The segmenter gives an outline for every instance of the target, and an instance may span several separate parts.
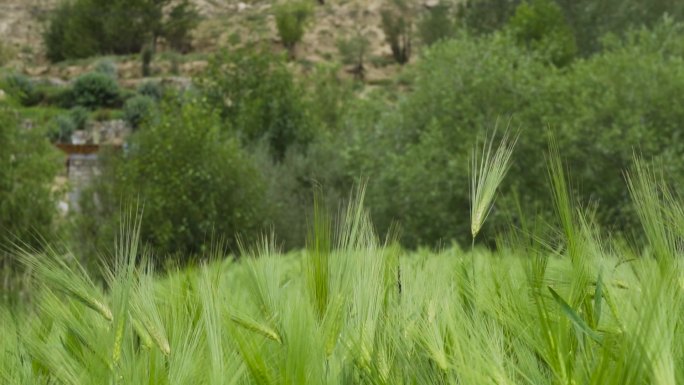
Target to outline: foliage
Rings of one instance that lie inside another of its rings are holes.
[[[140,95],[129,99],[124,103],[123,112],[123,118],[134,130],[138,128],[148,119],[156,115],[155,111],[157,107],[156,102],[153,98],[145,95]]]
[[[140,55],[141,61],[141,72],[143,77],[147,77],[152,76],[152,71],[151,64],[154,57],[154,51],[151,46],[147,45],[142,50]]]
[[[81,58],[102,54],[128,54],[140,52],[144,45],[150,43],[155,46],[158,38],[165,35],[172,44],[187,44],[187,35],[196,25],[194,9],[184,1],[176,5],[166,18],[164,10],[171,0],[71,0],[60,3],[50,16],[43,38],[47,51],[47,57],[54,62],[70,59]]]
[[[290,51],[292,57],[295,45],[300,42],[304,34],[307,23],[313,14],[313,10],[309,2],[298,0],[289,0],[277,6],[275,10],[276,26],[280,37],[284,46]]]
[[[69,111],[69,115],[75,123],[76,129],[81,130],[85,129],[87,124],[90,119],[90,112],[87,108],[80,106],[76,106]]]
[[[52,189],[53,180],[61,165],[59,155],[38,130],[22,128],[17,112],[6,107],[0,107],[0,146],[3,150],[0,156],[0,263],[4,266],[11,263],[5,257],[10,242],[24,243],[29,247],[39,248],[42,244],[40,238],[49,239],[54,232],[53,226],[56,212],[55,207],[55,196]],[[1,286],[6,289],[7,281]]]
[[[467,0],[459,5],[459,17],[464,25],[468,30],[478,34],[484,34],[493,32],[502,29],[514,12],[521,0]]]
[[[602,49],[601,38],[607,34],[613,34],[620,37],[633,28],[644,27],[653,28],[666,14],[680,22],[684,20],[684,3],[670,0],[657,0],[645,2],[640,0],[606,0],[598,2],[590,0],[556,0],[563,10],[574,32],[580,53],[586,55],[598,52]]]
[[[190,32],[196,28],[200,21],[200,16],[193,4],[187,0],[183,0],[172,8],[169,14],[168,19],[164,27],[164,31],[163,36],[168,43],[171,49],[177,52],[186,53],[190,51],[192,47]]]
[[[71,143],[72,138],[72,134],[77,130],[76,124],[71,116],[67,114],[63,114],[55,117],[50,124],[48,132],[48,136],[51,141],[55,143]]]
[[[97,62],[94,69],[94,72],[104,74],[116,80],[118,77],[117,67],[116,63],[111,59],[102,59]]]
[[[532,0],[531,2],[525,1],[518,6],[508,25],[518,43],[538,52],[544,57],[557,66],[563,66],[572,61],[577,51],[574,35],[567,23],[560,7],[552,0]]]
[[[387,42],[390,46],[395,61],[400,64],[404,64],[409,61],[411,54],[413,26],[413,10],[410,5],[406,0],[390,0],[384,7],[381,12],[381,26]]]
[[[666,14],[678,21],[684,21],[684,3],[668,0],[643,1],[639,0],[555,0],[546,2],[553,7],[560,7],[565,22],[559,25],[568,24],[573,34],[578,53],[584,57],[598,52],[602,49],[601,39],[609,33],[620,37],[630,29],[642,26],[650,28],[656,25]],[[519,0],[470,0],[461,5],[459,12],[460,18],[469,30],[478,34],[489,33],[502,29],[516,12],[517,7],[526,2]],[[550,31],[557,27],[555,23],[559,18],[555,16],[545,20],[541,15],[538,20],[545,30]],[[560,35],[562,42],[561,47],[568,44],[568,38]]]
[[[68,94],[66,103],[71,106],[80,106],[92,109],[100,107],[112,107],[117,106],[120,102],[120,92],[117,82],[113,78],[106,74],[99,72],[92,72],[79,76],[74,82],[72,88]]]
[[[381,107],[381,116],[361,117],[346,134],[355,141],[339,141],[334,147],[344,156],[340,160],[345,175],[369,178],[368,203],[381,233],[399,222],[406,246],[439,245],[454,239],[464,243],[470,241],[464,219],[454,214],[468,209],[468,155],[477,138],[497,124],[522,129],[507,181],[483,231],[483,242],[491,231],[517,215],[518,204],[526,214],[552,221],[552,209],[545,204],[547,172],[540,161],[549,133],[555,135],[571,173],[571,181],[583,187],[575,192],[581,200],[596,205],[597,221],[617,232],[631,232],[635,227],[621,170],[628,168],[634,150],[661,161],[666,174],[679,184],[684,175],[675,165],[684,152],[678,142],[681,112],[671,101],[684,91],[684,74],[680,66],[684,57],[677,24],[665,23],[652,30],[645,29],[630,34],[625,42],[615,42],[607,52],[575,63],[561,70],[545,65],[546,59],[515,45],[505,33],[480,38],[463,35],[457,39],[437,44],[430,48],[418,65],[412,90],[393,107]]]
[[[77,130],[84,130],[90,118],[90,111],[84,107],[78,106],[71,109],[68,113],[59,115],[53,118],[50,124],[48,135],[52,142],[65,143],[71,143],[72,134]]]
[[[312,138],[312,129],[309,123],[303,97],[303,91],[295,81],[282,57],[274,55],[264,50],[244,48],[231,52],[225,51],[214,56],[210,61],[209,67],[197,83],[210,104],[219,110],[222,117],[235,132],[247,143],[253,143],[264,141],[269,144],[270,152],[275,160],[282,160],[288,148],[292,146],[305,146]]]
[[[428,9],[419,20],[417,27],[420,36],[423,43],[427,45],[431,45],[441,40],[450,38],[455,36],[456,32],[456,22],[455,17],[452,13],[452,7],[444,1],[440,1],[437,5]]]
[[[4,77],[5,88],[7,92],[24,106],[33,106],[40,102],[41,97],[36,86],[33,81],[26,76],[18,73],[12,73]]]
[[[139,85],[137,89],[138,94],[149,97],[157,101],[162,101],[164,94],[164,87],[160,82],[156,81],[146,81]]]
[[[682,340],[683,308],[678,243],[684,234],[681,202],[668,194],[669,188],[648,165],[639,159],[629,175],[629,189],[639,210],[646,242],[633,248],[599,231],[587,213],[573,204],[564,179],[562,161],[552,152],[549,168],[560,223],[551,239],[534,224],[514,231],[497,252],[474,248],[469,254],[453,246],[435,254],[424,250],[408,253],[377,238],[363,205],[363,189],[335,222],[320,205],[314,213],[307,250],[282,256],[270,237],[244,249],[246,258],[219,260],[221,249],[206,254],[217,259],[199,267],[157,275],[145,262],[153,257],[140,245],[137,226],[123,224],[114,267],[105,271],[108,290],[103,291],[70,255],[21,253],[18,258],[32,273],[35,284],[35,306],[13,309],[0,306],[2,334],[22,336],[7,339],[0,360],[0,375],[6,383],[43,383],[90,384],[111,382],[190,384],[462,384],[677,384],[684,379]]]
[[[63,1],[53,10],[48,19],[47,26],[43,34],[43,41],[46,48],[46,56],[51,62],[56,62],[71,58],[82,58],[96,55],[100,50],[101,40],[105,40],[105,35],[102,23],[91,15],[99,11],[92,2],[81,0],[77,1]]]
[[[338,40],[337,45],[339,51],[342,57],[342,63],[353,66],[352,70],[356,78],[360,80],[364,79],[365,68],[364,64],[370,47],[370,42],[364,33],[361,29],[356,29],[352,35]]]
[[[249,240],[260,230],[264,216],[262,182],[247,155],[232,136],[222,130],[219,118],[200,103],[187,100],[182,103],[171,101],[164,105],[158,119],[145,121],[143,128],[134,133],[124,150],[105,158],[102,174],[90,193],[84,194],[82,201],[83,214],[79,219],[79,236],[85,248],[106,244],[112,240],[120,223],[122,202],[132,204],[138,201],[144,208],[145,217],[141,226],[141,239],[160,254],[156,262],[162,263],[169,254],[180,252],[190,259],[192,253],[199,252],[214,237],[225,239],[227,246],[234,247],[234,236],[239,233]]]

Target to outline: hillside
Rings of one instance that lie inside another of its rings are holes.
[[[338,0],[315,5],[315,14],[302,42],[297,48],[297,61],[306,66],[320,62],[339,61],[338,41],[358,30],[370,41],[368,58],[371,65],[367,73],[369,80],[381,80],[393,72],[391,54],[380,26],[380,12],[383,0]],[[251,1],[247,3],[234,0],[193,0],[203,20],[193,34],[193,52],[180,59],[181,64],[179,68],[182,75],[190,75],[202,68],[206,54],[223,47],[239,46],[254,41],[270,42],[276,50],[282,49],[276,32],[272,1]],[[50,64],[45,58],[41,35],[47,15],[60,0],[4,0],[0,5],[0,35],[5,43],[11,47],[13,59],[9,61],[8,66],[33,76],[55,77],[67,80],[85,71],[92,61],[84,61]],[[137,57],[117,58],[121,78],[130,79],[138,76]],[[157,61],[156,66],[159,73],[169,71],[170,64]],[[416,8],[424,8],[421,3],[416,3]]]

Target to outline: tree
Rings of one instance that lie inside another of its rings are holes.
[[[79,239],[84,240],[86,250],[92,244],[111,248],[121,216],[121,207],[138,202],[144,207],[141,229],[142,240],[153,248],[160,258],[176,253],[186,260],[212,242],[212,236],[224,239],[229,247],[234,245],[235,235],[239,233],[248,240],[259,234],[264,219],[263,206],[263,183],[246,152],[241,147],[235,136],[221,128],[222,124],[217,114],[211,112],[208,107],[199,102],[190,100],[172,100],[163,105],[158,119],[145,121],[140,129],[131,137],[126,150],[113,153],[104,158],[101,176],[82,200],[83,213],[78,220]]]
[[[268,143],[271,154],[276,161],[282,160],[289,147],[297,145],[305,145],[310,141],[312,134],[303,97],[303,91],[295,81],[282,56],[275,55],[264,49],[246,48],[231,52],[225,51],[214,56],[211,60],[207,70],[198,82],[202,91],[212,105],[219,109],[223,118],[234,131],[247,143],[253,143],[261,141]]]
[[[7,268],[13,266],[3,253],[11,242],[21,242],[31,247],[40,248],[42,244],[40,237],[48,239],[52,233],[56,211],[56,198],[53,192],[53,182],[61,164],[59,154],[42,134],[35,129],[28,129],[21,126],[16,112],[8,108],[0,106],[0,176],[0,264]]]
[[[76,0],[62,2],[48,18],[48,25],[43,36],[48,58],[53,62],[74,58],[81,58],[101,54],[124,54],[139,53],[145,44],[150,44],[154,51],[158,38],[165,37],[175,44],[188,45],[188,33],[197,25],[198,15],[194,7],[186,0],[176,4],[166,17],[164,11],[172,4],[172,0]]]
[[[304,34],[307,23],[312,15],[313,11],[309,3],[299,0],[297,1],[288,1],[278,6],[275,11],[276,22],[276,26],[284,46],[288,49],[291,58],[294,58],[295,54],[294,51],[296,44],[300,42]]]
[[[399,64],[405,64],[410,60],[412,44],[413,22],[412,10],[408,2],[404,0],[391,0],[388,4],[384,6],[381,15],[382,27],[386,40],[389,44],[394,58]]]

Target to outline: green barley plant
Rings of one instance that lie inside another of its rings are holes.
[[[518,135],[511,136],[507,130],[503,135],[498,147],[494,150],[494,139],[496,135],[494,134],[490,140],[485,139],[482,150],[474,149],[471,161],[471,210],[470,214],[471,220],[471,233],[473,241],[480,231],[491,209],[495,198],[496,192],[510,166],[510,162],[514,147],[517,141]]]
[[[558,226],[525,218],[496,252],[478,247],[465,252],[456,245],[435,252],[427,249],[405,251],[376,235],[363,204],[363,188],[355,192],[336,218],[318,204],[312,220],[308,249],[282,254],[274,237],[266,236],[254,246],[242,244],[241,258],[223,255],[220,243],[203,258],[203,264],[162,273],[151,270],[149,251],[140,245],[138,221],[123,224],[112,265],[103,267],[105,282],[100,285],[71,255],[49,248],[39,254],[20,249],[17,256],[34,279],[31,295],[21,306],[0,305],[0,331],[4,337],[0,354],[0,382],[10,384],[216,384],[228,385],[375,384],[578,384],[601,385],[684,383],[684,269],[680,261],[684,214],[679,198],[653,165],[637,158],[626,182],[645,233],[631,242],[605,232],[594,223],[591,208],[575,201],[558,148],[552,140],[547,160],[551,187],[558,214]],[[506,135],[497,149],[487,141],[477,176],[491,181],[474,185],[495,190],[502,178],[516,137]]]

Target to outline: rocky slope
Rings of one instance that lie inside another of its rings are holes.
[[[297,59],[303,63],[339,60],[338,41],[359,30],[370,40],[369,59],[382,65],[371,66],[368,76],[382,78],[387,63],[391,61],[389,48],[384,40],[384,35],[380,27],[380,11],[384,0],[328,0],[325,5],[316,5],[313,19],[297,51]],[[228,47],[256,40],[272,42],[274,49],[280,49],[273,13],[273,0],[255,0],[244,2],[236,0],[193,0],[204,19],[193,35],[195,54],[207,53],[222,47]],[[48,76],[68,79],[86,70],[93,63],[85,62],[51,65],[44,59],[41,35],[46,17],[60,0],[0,0],[0,41],[12,47],[14,60],[10,61],[9,66],[33,76]],[[201,59],[185,59],[179,67],[181,74],[189,75],[201,68],[203,64]],[[134,78],[139,71],[134,58],[128,64],[124,58],[120,63],[123,78]],[[422,0],[415,0],[416,9],[423,8]],[[170,67],[169,63],[156,63],[161,67]],[[425,0],[432,3],[436,0]]]

